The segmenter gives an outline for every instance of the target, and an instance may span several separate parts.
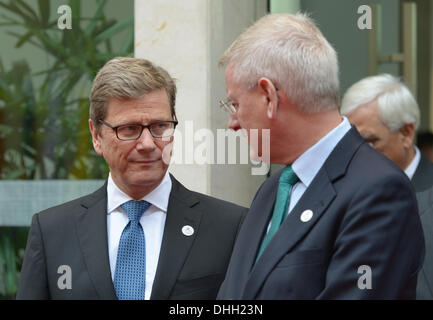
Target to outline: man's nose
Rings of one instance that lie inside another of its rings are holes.
[[[241,127],[238,120],[237,115],[236,113],[232,114],[231,113],[228,123],[228,128],[232,129],[232,130],[236,131],[240,129],[241,129]]]
[[[144,128],[142,133],[140,137],[138,139],[137,145],[137,149],[141,151],[152,151],[157,147],[155,143],[154,139],[149,130],[149,128]]]

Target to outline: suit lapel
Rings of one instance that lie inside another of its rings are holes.
[[[241,299],[252,269],[255,263],[256,257],[262,242],[262,239],[267,229],[268,223],[272,214],[274,204],[277,192],[278,181],[282,171],[282,169],[268,178],[261,186],[257,192],[253,200],[247,215],[244,220],[237,236],[227,271],[226,277],[220,289],[217,299]]]
[[[107,204],[106,183],[104,186],[88,197],[83,202],[80,210],[75,215],[75,219],[78,238],[87,268],[91,279],[100,299],[117,299],[111,277],[109,261],[107,233]]]
[[[249,235],[246,242],[242,247],[242,254],[237,257],[239,259],[238,263],[242,265],[243,270],[242,274],[250,274],[255,263],[257,255],[261,246],[263,238],[266,233],[268,225],[272,215],[278,188],[278,181],[282,171],[270,177],[265,192],[260,195],[256,200],[257,205],[252,211],[250,208],[250,216],[243,227],[247,231]],[[249,250],[243,250],[246,248],[252,248]]]
[[[421,192],[431,188],[432,184],[431,179],[432,181],[433,173],[433,164],[421,153],[420,161],[413,176],[411,180],[415,188],[416,192]]]
[[[308,188],[302,197],[284,221],[281,226],[264,251],[261,257],[254,266],[250,274],[242,299],[250,300],[255,298],[261,287],[268,275],[285,255],[292,250],[301,239],[308,233],[318,220],[335,197],[336,193],[324,170],[320,170],[315,179],[317,183],[311,184],[311,188]],[[311,220],[304,222],[301,221],[301,215],[307,209],[313,212]],[[321,195],[320,199],[317,198],[317,194]]]
[[[411,180],[417,192],[420,192],[421,191],[418,186],[419,186],[422,184],[423,184],[425,178],[424,176],[426,164],[426,160],[422,153],[421,153],[420,157],[420,161]]]
[[[288,254],[311,229],[324,213],[333,200],[336,196],[336,192],[332,183],[345,174],[348,165],[354,153],[364,141],[353,126],[352,128],[337,145],[298,202],[289,215],[282,224],[279,230],[272,239],[264,251],[261,257],[253,267],[247,281],[242,299],[248,300],[255,299],[267,277],[284,255]],[[305,222],[301,221],[301,215],[306,210],[311,210],[313,214],[311,219]],[[266,209],[271,211],[275,200],[275,195],[272,199],[272,206]],[[266,212],[268,217],[272,212]],[[268,227],[266,221],[264,226]]]
[[[156,300],[168,299],[177,280],[199,228],[202,215],[201,211],[194,207],[199,203],[199,200],[188,190],[181,185],[174,177],[170,175],[173,183],[170,195],[164,232],[158,264],[157,270],[152,290],[151,299]],[[182,228],[187,225],[191,226],[196,231],[190,236],[183,235]]]

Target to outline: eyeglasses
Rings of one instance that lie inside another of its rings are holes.
[[[233,98],[232,99],[228,98],[227,98],[224,100],[220,100],[219,103],[221,108],[230,114],[233,114],[237,112],[238,106],[233,103],[233,100],[240,98],[240,96],[246,93],[255,87],[259,83],[257,83],[250,85],[248,88],[237,95]]]
[[[113,126],[103,120],[99,120],[99,122],[114,130],[118,139],[124,141],[136,140],[139,139],[144,129],[144,128],[148,128],[151,135],[155,138],[166,138],[170,137],[174,134],[175,128],[179,121],[158,121],[150,123],[146,125],[136,124],[126,124],[117,126]]]

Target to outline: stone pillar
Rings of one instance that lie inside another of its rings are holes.
[[[175,138],[174,153],[175,163],[171,164],[170,170],[187,188],[246,206],[249,206],[256,191],[266,176],[251,175],[252,164],[239,164],[239,154],[237,164],[217,164],[217,129],[227,129],[228,116],[219,108],[218,101],[225,98],[224,70],[218,67],[219,58],[232,41],[247,27],[267,12],[267,0],[185,0],[181,1],[171,0],[145,1],[135,0],[135,56],[147,59],[165,68],[177,81],[178,90],[176,108],[179,124]],[[206,140],[213,145],[213,156],[204,163],[200,162],[203,146]]]

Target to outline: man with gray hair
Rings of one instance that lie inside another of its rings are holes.
[[[230,203],[188,190],[167,171],[170,160],[171,146],[177,119],[175,111],[176,86],[174,81],[164,69],[144,59],[120,57],[110,60],[100,70],[94,80],[90,98],[90,114],[89,125],[95,151],[105,159],[110,170],[106,183],[98,190],[91,194],[34,215],[28,239],[17,295],[17,299],[119,299],[123,300],[174,299],[214,299],[225,274],[235,237],[246,209]]]
[[[356,130],[339,112],[338,55],[309,17],[300,13],[295,15],[285,14],[267,15],[243,32],[226,51],[221,60],[225,73],[227,99],[221,101],[221,107],[229,113],[229,127],[234,130],[243,130],[250,138],[250,130],[257,131],[260,143],[263,130],[270,131],[270,146],[252,145],[263,158],[285,166],[266,180],[257,192],[238,235],[225,279],[218,294],[219,299],[414,299],[417,277],[422,264],[424,253],[424,240],[416,204],[416,198],[409,180],[391,161],[368,146]],[[269,157],[262,153],[270,149]]]
[[[342,100],[341,114],[346,115],[351,123],[355,126],[365,141],[378,151],[384,154],[401,168],[411,180],[417,192],[425,191],[433,186],[433,165],[419,150],[414,144],[415,133],[419,126],[420,114],[417,103],[407,86],[396,77],[389,74],[381,74],[374,76],[367,77],[352,85],[346,92]]]
[[[341,113],[347,116],[350,122],[356,126],[361,135],[371,146],[385,155],[400,167],[411,180],[417,193],[418,206],[426,242],[426,252],[424,265],[418,276],[417,293],[417,299],[433,299],[433,247],[433,226],[431,217],[433,216],[432,196],[433,192],[433,165],[420,151],[414,144],[415,131],[419,128],[420,114],[417,102],[405,84],[400,79],[389,74],[381,74],[374,76],[367,77],[352,85],[346,92],[342,100]]]

